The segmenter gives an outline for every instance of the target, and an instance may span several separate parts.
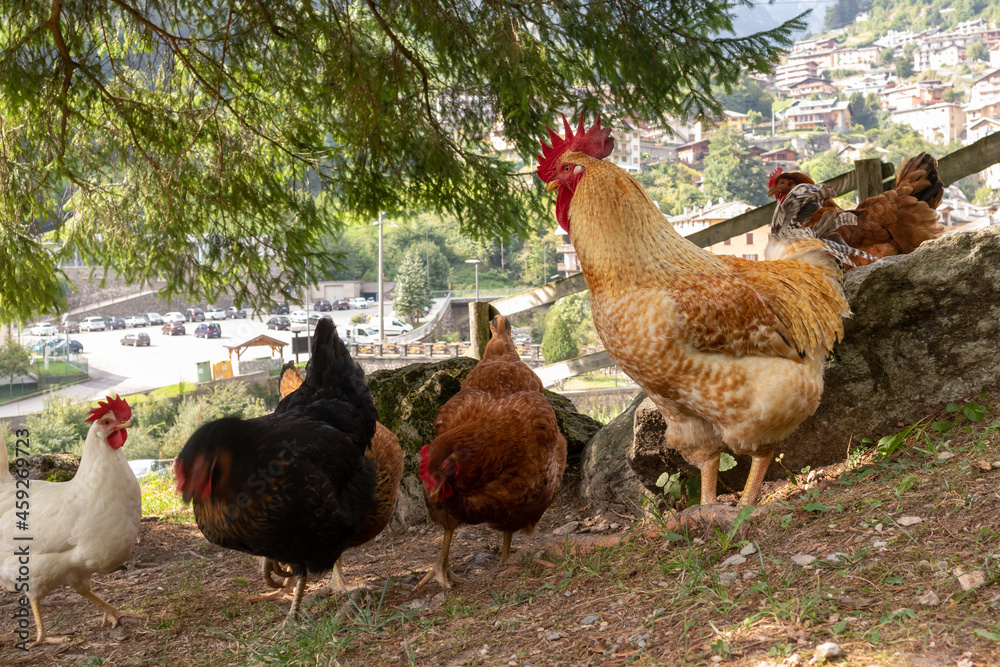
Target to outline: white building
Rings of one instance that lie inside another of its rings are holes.
[[[945,144],[961,139],[965,130],[965,111],[960,105],[952,103],[942,103],[927,106],[893,112],[890,119],[894,122],[908,125],[918,132],[924,139],[932,143]]]

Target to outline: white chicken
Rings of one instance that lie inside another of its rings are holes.
[[[41,601],[52,591],[65,583],[104,611],[102,628],[110,621],[115,627],[122,617],[142,618],[135,614],[118,610],[91,592],[90,578],[93,573],[112,571],[126,561],[138,534],[141,518],[141,496],[138,482],[121,449],[126,439],[131,411],[126,401],[116,396],[99,403],[86,421],[94,422],[87,435],[77,473],[72,480],[61,483],[15,478],[10,475],[6,447],[0,446],[0,586],[13,591],[30,604],[38,636],[30,646],[67,641],[67,637],[47,637],[41,614]],[[27,618],[19,619],[17,634],[22,648],[28,639]]]

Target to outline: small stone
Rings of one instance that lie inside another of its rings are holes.
[[[955,454],[951,452],[942,452],[937,455],[937,459],[940,460],[947,460],[952,458],[956,455]]]
[[[692,544],[696,546],[701,546],[706,544],[705,540],[699,537],[697,537],[692,540]]]
[[[1000,461],[996,461],[991,463],[992,468],[996,469],[1000,469]]]
[[[560,536],[567,535],[574,532],[579,528],[580,524],[578,521],[570,521],[554,529],[552,532],[553,535]]]
[[[484,566],[492,557],[490,553],[481,552],[476,554],[473,558],[473,563],[478,566]]]
[[[883,531],[884,527],[882,523],[879,523],[874,526],[874,530],[881,533]]]
[[[629,643],[634,644],[640,648],[644,648],[645,647],[649,637],[649,633],[644,633],[642,634],[634,635],[628,638]]]
[[[881,540],[877,540],[873,542],[873,547],[876,548],[883,548],[887,547],[888,543],[887,541]]]
[[[1000,611],[1000,598],[998,598],[992,602],[990,606],[991,609],[995,611]]]
[[[792,556],[791,561],[796,565],[804,567],[812,564],[817,558],[814,556],[803,554],[799,554],[801,555]]]
[[[606,523],[601,523],[591,527],[591,532],[602,532],[606,531],[610,529],[610,525]]]
[[[753,571],[748,571],[743,574],[743,580],[751,580],[759,576],[760,572],[755,570]]]
[[[718,663],[722,661],[723,659],[721,656],[717,655],[713,655],[710,660],[714,663]]]
[[[553,631],[546,633],[545,638],[550,641],[554,641],[560,639],[562,636],[560,632],[556,631]]]
[[[896,523],[901,526],[906,527],[914,525],[922,522],[922,518],[914,516],[904,516],[896,520]]]
[[[485,655],[487,654],[489,649],[488,645],[483,645],[478,651],[480,655]]]
[[[836,552],[825,557],[825,561],[832,563],[838,563],[842,562],[842,558],[847,557],[847,554],[840,552]]]
[[[620,524],[616,523],[611,523],[610,525],[610,529],[613,530],[617,530],[620,528]]]
[[[581,620],[581,625],[587,626],[595,624],[599,620],[599,616],[595,615],[588,615]]]
[[[738,554],[730,557],[720,563],[717,568],[722,568],[731,567],[735,566],[740,565],[746,562],[746,558],[743,556]]]
[[[974,667],[974,663],[971,659],[966,657],[963,657],[956,661],[956,667]]]
[[[757,551],[757,546],[751,542],[741,549],[740,555],[745,556],[749,556],[755,554]]]
[[[990,462],[983,460],[978,460],[975,466],[984,471],[989,471],[993,469],[993,467]]]
[[[926,606],[938,606],[940,603],[940,599],[933,590],[930,590],[917,598],[917,603]]]
[[[565,597],[571,597],[573,594],[574,593],[570,591],[566,591],[564,594]]]
[[[985,582],[985,577],[981,571],[971,571],[959,576],[958,580],[964,591],[966,591],[984,584]]]
[[[734,583],[740,579],[740,574],[733,572],[723,572],[719,577],[720,584],[724,586],[728,586]]]
[[[820,659],[825,660],[837,657],[842,654],[842,650],[836,643],[830,642],[826,642],[816,647],[814,658],[818,660]]]

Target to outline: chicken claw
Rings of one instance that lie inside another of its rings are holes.
[[[104,628],[107,626],[110,618],[111,627],[118,627],[121,618],[133,618],[141,620],[145,620],[146,617],[133,612],[119,610],[106,602],[89,590],[77,590],[81,595],[91,601],[104,612],[101,627]]]
[[[452,588],[452,583],[467,583],[467,581],[459,577],[453,573],[448,565],[448,559],[453,533],[453,529],[445,529],[441,555],[438,562],[435,565],[415,587],[414,591],[418,590],[431,580],[435,581],[440,584],[443,588],[448,589]]]

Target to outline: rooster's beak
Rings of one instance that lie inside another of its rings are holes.
[[[119,423],[114,427],[118,430],[124,430],[131,427],[131,423],[130,420],[128,420]]]
[[[555,180],[551,181],[546,184],[546,192],[550,192],[558,187],[559,183]]]
[[[767,195],[770,197],[775,196],[776,192],[776,188],[770,188],[768,191]]]

